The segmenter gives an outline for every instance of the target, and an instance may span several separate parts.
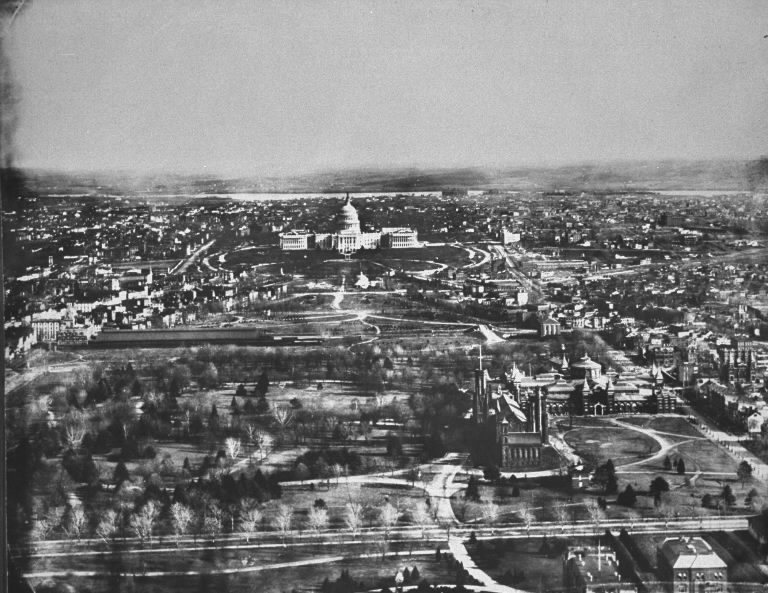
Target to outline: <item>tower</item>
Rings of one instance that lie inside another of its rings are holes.
[[[569,368],[570,370],[569,362],[566,355],[565,345],[563,343],[561,346],[561,356],[560,371],[562,375],[567,379],[569,375]]]
[[[488,376],[487,371],[480,369],[474,370],[475,380],[475,388],[473,400],[473,410],[476,423],[480,424],[486,422],[488,415],[488,395],[487,382]]]
[[[606,405],[608,413],[615,413],[615,391],[613,383],[609,375],[607,380],[605,389],[606,399]]]
[[[528,406],[528,415],[530,419],[529,430],[531,432],[540,434],[541,443],[546,443],[548,438],[548,419],[546,409],[546,395],[540,387],[536,387],[534,393],[530,396]]]

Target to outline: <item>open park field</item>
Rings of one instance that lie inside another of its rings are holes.
[[[412,545],[391,544],[384,549],[377,544],[320,546],[307,536],[285,548],[279,546],[260,549],[244,546],[240,549],[212,548],[192,553],[171,549],[164,553],[126,553],[109,559],[109,570],[126,576],[104,577],[104,560],[91,556],[79,558],[41,559],[33,563],[33,570],[39,573],[64,570],[99,573],[92,576],[71,576],[66,580],[78,590],[89,590],[95,593],[126,593],[137,591],[184,593],[191,591],[218,591],[234,593],[250,593],[254,591],[276,593],[293,590],[318,590],[325,576],[334,581],[345,570],[355,582],[364,584],[355,590],[379,589],[385,585],[393,585],[396,572],[407,568],[409,573],[416,567],[419,580],[426,579],[432,582],[451,583],[455,578],[455,569],[449,557],[436,561],[434,544]],[[45,582],[44,578],[31,579],[38,584]]]
[[[447,266],[459,268],[480,261],[480,256],[472,250],[448,245],[437,245],[420,248],[398,249],[363,250],[356,253],[353,259],[346,260],[334,252],[322,251],[283,251],[276,247],[256,247],[242,249],[225,254],[223,265],[230,269],[237,270],[255,267],[261,273],[276,273],[280,270],[287,274],[298,274],[306,278],[319,279],[330,279],[347,277],[347,281],[352,280],[361,271],[370,277],[381,275],[385,271],[391,270],[414,274],[431,270],[437,271]]]
[[[454,512],[460,520],[470,523],[505,522],[594,520],[596,516],[633,521],[642,517],[705,516],[724,512],[713,507],[705,508],[701,500],[707,493],[716,501],[726,485],[730,487],[736,499],[731,511],[736,512],[750,512],[745,500],[748,491],[759,484],[750,478],[742,485],[736,474],[737,462],[718,445],[708,440],[681,416],[665,416],[652,419],[639,417],[617,419],[617,424],[606,418],[573,418],[573,424],[564,420],[557,422],[565,440],[589,466],[596,467],[611,460],[616,468],[617,492],[606,496],[601,485],[593,483],[582,490],[574,488],[568,476],[548,475],[528,476],[524,469],[516,473],[514,478],[493,483],[481,480],[478,486],[478,500],[466,500],[464,489],[454,494],[451,500]],[[661,504],[656,504],[649,490],[651,482],[660,476],[668,483],[670,489],[661,496]],[[626,506],[617,503],[616,494],[624,490],[630,484],[637,495],[634,505]],[[664,467],[664,461],[668,456],[672,465],[682,458],[686,468],[684,474]],[[606,506],[597,515],[590,508],[597,495],[606,497]],[[495,506],[495,514],[492,520],[488,518],[488,502]]]
[[[584,460],[593,465],[600,465],[609,459],[613,460],[615,465],[619,465],[640,460],[651,455],[659,450],[660,446],[655,440],[642,433],[609,425],[601,426],[587,426],[579,427],[576,420],[573,428],[564,432],[564,439]]]

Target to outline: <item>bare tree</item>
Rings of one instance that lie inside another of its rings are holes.
[[[33,522],[31,531],[30,532],[30,537],[32,541],[44,541],[50,533],[54,527],[47,518],[43,517],[38,519]]]
[[[260,456],[260,461],[263,462],[264,456],[264,446],[267,440],[266,437],[266,433],[261,429],[249,423],[246,427],[246,433],[248,441],[257,449],[259,450]]]
[[[214,542],[220,533],[221,533],[223,521],[223,513],[221,508],[216,501],[210,501],[205,508],[202,524],[202,530],[204,534],[211,537]]]
[[[281,435],[293,419],[293,410],[288,406],[279,406],[273,403],[272,408],[272,415],[280,429]]]
[[[517,513],[521,519],[526,528],[527,536],[530,536],[530,527],[534,519],[534,514],[531,508],[527,504],[523,504],[517,511]]]
[[[490,500],[488,500],[481,505],[481,513],[483,518],[486,523],[491,524],[497,517],[499,512],[499,508],[497,504]]]
[[[108,509],[103,514],[96,528],[96,535],[102,539],[105,543],[109,543],[109,541],[114,535],[117,530],[118,515],[117,512],[112,509]]]
[[[397,523],[399,516],[399,512],[391,503],[386,503],[380,508],[379,519],[385,531],[385,538],[389,539],[389,533],[392,527]]]
[[[340,464],[332,464],[331,470],[336,480],[336,484],[338,487],[339,479],[340,477],[346,474],[346,468]]]
[[[321,531],[327,527],[329,523],[328,513],[326,509],[312,506],[309,511],[308,518],[308,527],[319,536]]]
[[[142,542],[145,540],[151,541],[153,526],[158,514],[158,509],[153,501],[147,501],[139,511],[131,516],[130,521],[130,526]]]
[[[50,507],[44,514],[42,519],[39,520],[43,523],[39,527],[41,530],[41,534],[44,534],[46,538],[51,533],[58,527],[63,527],[62,522],[65,516],[66,511],[66,507],[62,506],[58,506],[56,507]]]
[[[433,519],[429,508],[424,501],[418,501],[410,513],[412,522],[421,528],[421,537],[424,538],[425,534],[425,528],[432,523]]]
[[[84,413],[78,410],[71,410],[66,416],[63,421],[65,432],[64,437],[69,447],[74,450],[78,449],[81,445],[84,438],[87,432],[87,419]]]
[[[225,443],[227,453],[232,463],[236,461],[240,454],[241,450],[241,443],[240,439],[232,438],[226,438]]]
[[[293,511],[287,505],[282,504],[278,506],[277,511],[273,519],[274,528],[281,533],[284,548],[285,546],[285,539],[291,528]]]
[[[185,505],[177,502],[171,506],[171,516],[173,529],[177,539],[186,534],[191,523],[194,517],[193,511]]]
[[[249,499],[241,501],[240,519],[239,524],[241,532],[245,534],[246,542],[249,542],[251,536],[257,529],[262,519],[262,513],[257,507],[256,501]]]
[[[86,434],[86,429],[82,426],[75,424],[70,424],[65,427],[65,439],[70,449],[75,450],[79,449]]]
[[[554,506],[553,508],[553,512],[558,523],[560,523],[561,531],[564,531],[565,525],[568,521],[570,517],[570,514],[567,506],[561,503]]]
[[[80,539],[87,522],[87,518],[84,510],[81,505],[70,508],[70,511],[65,531],[68,537]]]
[[[594,498],[585,503],[585,508],[589,516],[591,521],[595,524],[596,529],[599,531],[602,519],[603,519],[603,511],[600,507],[599,503]]]
[[[357,534],[362,527],[363,519],[363,506],[358,503],[351,502],[346,504],[345,509],[344,521],[347,527],[353,534]]]

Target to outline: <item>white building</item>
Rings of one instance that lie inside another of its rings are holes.
[[[31,321],[31,326],[34,332],[36,342],[56,342],[60,329],[63,323],[63,315],[57,311],[50,310],[45,312],[34,314]]]
[[[379,232],[362,232],[357,211],[347,195],[346,200],[335,217],[334,223],[335,233],[314,233],[308,230],[298,229],[288,231],[280,234],[280,248],[284,250],[306,250],[310,249],[335,250],[344,253],[352,253],[360,249],[419,247],[417,232],[409,228],[391,227],[383,229]]]

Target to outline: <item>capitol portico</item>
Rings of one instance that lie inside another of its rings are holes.
[[[334,218],[334,233],[317,233],[306,230],[291,230],[280,234],[280,248],[284,250],[307,250],[311,249],[330,250],[335,250],[341,253],[352,253],[360,249],[419,247],[417,232],[411,228],[393,227],[386,227],[378,232],[362,232],[358,213],[347,194],[346,199]]]

